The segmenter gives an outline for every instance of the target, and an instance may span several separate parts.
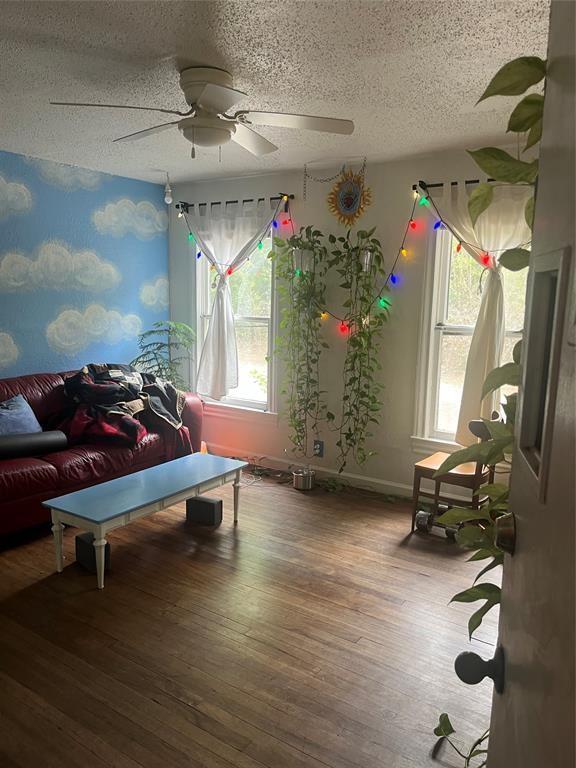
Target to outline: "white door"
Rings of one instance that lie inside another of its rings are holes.
[[[505,656],[505,686],[502,694],[494,694],[488,762],[488,768],[574,768],[575,764],[575,486],[576,480],[574,362],[576,346],[574,263],[575,259],[575,126],[574,122],[575,2],[552,0],[544,121],[533,245],[528,287],[527,328],[523,353],[524,378],[518,437],[511,480],[511,508],[516,520],[516,552],[505,559],[499,637]]]

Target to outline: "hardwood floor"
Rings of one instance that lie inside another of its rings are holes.
[[[469,647],[465,625],[472,606],[447,605],[451,595],[469,585],[477,571],[458,547],[440,536],[406,536],[410,523],[408,506],[360,492],[302,494],[269,480],[242,488],[239,528],[231,526],[231,487],[223,488],[225,522],[215,531],[185,525],[183,504],[111,533],[112,568],[103,591],[96,590],[96,578],[74,563],[74,529],[65,530],[64,544],[69,564],[60,575],[55,574],[52,537],[41,538],[0,553],[0,765],[4,768],[169,768],[173,766],[217,768],[419,768],[434,764],[429,755],[438,714],[447,710],[464,738],[477,736],[488,724],[492,687],[485,681],[474,689],[459,683],[453,671],[453,657]],[[492,655],[497,622],[491,616],[473,644],[485,658]],[[443,765],[462,765],[446,752]]]

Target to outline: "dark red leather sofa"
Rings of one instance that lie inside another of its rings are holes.
[[[134,449],[112,445],[73,445],[65,450],[31,458],[0,459],[0,536],[49,522],[49,511],[40,504],[44,500],[155,465],[167,461],[166,448],[161,434],[149,432]],[[64,393],[64,378],[71,374],[43,373],[0,380],[0,403],[20,393],[25,397],[43,427],[67,405]],[[181,420],[189,430],[193,451],[201,449],[203,403],[197,395],[188,393]]]

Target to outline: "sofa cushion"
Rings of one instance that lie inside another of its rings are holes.
[[[32,409],[22,394],[18,394],[5,401],[0,401],[0,435],[29,434],[42,432],[42,428],[37,419]]]
[[[138,442],[132,449],[134,465],[138,467],[151,465],[159,462],[165,460],[165,446],[163,438],[159,434],[152,432],[148,432],[143,439]]]
[[[54,467],[58,474],[59,484],[63,489],[96,483],[125,472],[129,470],[133,462],[132,451],[127,448],[115,446],[107,446],[103,448],[88,445],[84,446],[74,446],[64,451],[47,454],[43,459]]]
[[[20,458],[18,459],[0,461],[0,500],[5,501],[29,497],[41,493],[59,489],[59,482],[58,473],[54,466],[40,459],[32,458]]]
[[[24,396],[31,407],[40,423],[44,425],[53,420],[55,416],[63,411],[68,405],[65,397],[63,376],[59,374],[46,373],[42,374],[36,374],[4,379],[0,379],[0,402],[20,393]]]

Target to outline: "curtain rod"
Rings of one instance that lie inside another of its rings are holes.
[[[426,189],[440,188],[448,184],[448,182],[444,182],[432,183],[428,184],[421,180],[416,184],[412,184],[412,190],[416,191],[419,187],[425,190]],[[473,179],[469,180],[465,180],[463,184],[477,184],[481,183],[479,179]],[[461,182],[455,181],[449,182],[451,186],[456,186]],[[496,180],[492,178],[488,178],[486,182],[493,182]]]
[[[175,209],[188,213],[189,209],[190,208],[195,205],[199,207],[202,206],[208,206],[237,204],[241,201],[237,199],[235,200],[217,201],[192,203],[184,201],[180,201],[175,205]],[[264,197],[242,199],[242,203],[259,202],[265,202],[267,198],[272,202],[277,202],[288,196],[289,200],[294,200],[294,194],[283,193],[279,193],[276,195],[268,198]]]

